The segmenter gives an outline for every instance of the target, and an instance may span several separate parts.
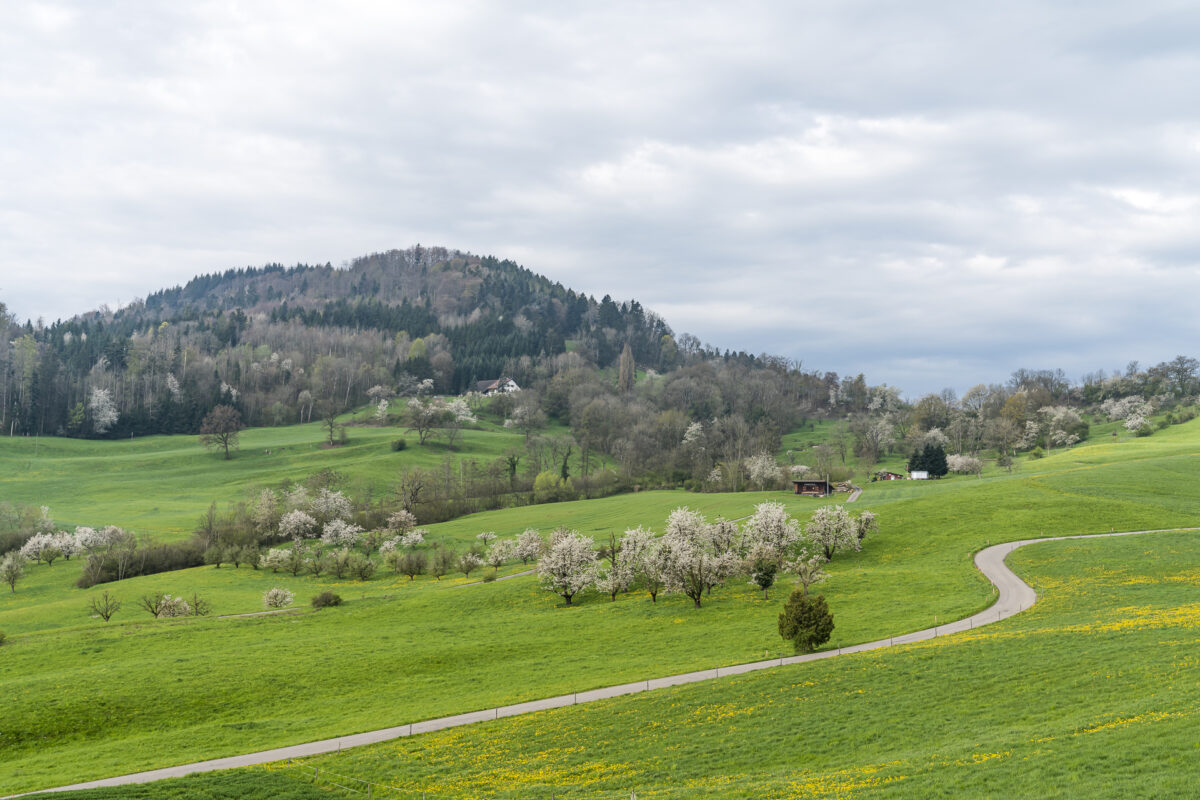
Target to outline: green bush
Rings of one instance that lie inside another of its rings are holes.
[[[391,450],[395,452],[399,452],[405,450],[407,446],[406,439],[402,438],[392,440],[391,445]]]
[[[311,603],[314,609],[319,609],[332,606],[340,606],[343,601],[341,597],[331,591],[326,590],[312,598]]]
[[[560,475],[552,471],[545,471],[538,474],[535,480],[533,489],[535,498],[538,503],[543,503],[573,500],[578,497],[572,479],[563,480]]]
[[[829,639],[834,626],[833,619],[823,595],[809,596],[800,588],[796,588],[791,594],[778,618],[778,626],[780,634],[783,638],[792,641],[797,652],[811,652]]]
[[[370,558],[358,553],[351,554],[349,565],[349,570],[359,581],[366,581],[372,578],[376,570],[376,563]]]
[[[483,574],[482,581],[486,583],[491,582],[497,580],[497,573],[495,569],[493,569]]]
[[[4,643],[6,639],[6,634],[2,631],[0,631],[0,645],[1,647]]]
[[[830,467],[827,478],[834,483],[838,483],[852,481],[855,475],[855,471],[847,466],[837,465]]]
[[[1135,431],[1135,435],[1139,437],[1144,437],[1151,436],[1154,431],[1153,427],[1148,423],[1144,424]]]
[[[1029,452],[1029,458],[1034,459],[1040,459],[1045,457],[1045,451],[1041,446],[1037,446]]]

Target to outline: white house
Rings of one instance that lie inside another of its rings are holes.
[[[500,393],[512,393],[520,390],[520,387],[510,378],[502,377],[495,380],[487,381],[480,381],[475,384],[474,391],[485,396],[491,396]]]
[[[928,471],[922,470],[914,470],[910,472],[909,480],[929,480],[929,475]]]

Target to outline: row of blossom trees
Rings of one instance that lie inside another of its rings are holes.
[[[562,528],[553,533],[537,568],[543,587],[560,595],[569,606],[576,595],[591,588],[615,598],[617,594],[641,587],[655,603],[660,593],[682,593],[700,609],[703,597],[735,576],[744,575],[767,593],[781,570],[793,573],[806,592],[809,586],[825,578],[824,565],[840,550],[860,550],[865,536],[878,529],[875,515],[869,511],[855,517],[840,506],[819,507],[806,527],[788,515],[782,503],[766,502],[759,505],[743,527],[722,518],[710,523],[701,513],[681,506],[669,515],[662,537],[642,527],[630,529],[597,552],[590,537]]]

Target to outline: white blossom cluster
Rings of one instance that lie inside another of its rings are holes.
[[[190,615],[192,611],[191,607],[187,601],[181,596],[163,595],[157,615],[158,618],[164,618],[185,617]]]
[[[20,550],[21,555],[27,559],[37,562],[45,561],[49,563],[60,557],[68,559],[75,555],[106,550],[124,539],[127,535],[123,529],[115,526],[109,526],[99,529],[83,526],[77,527],[73,533],[53,529],[53,523],[48,517],[48,509],[43,508],[43,519],[39,525],[43,530],[27,540]]]
[[[354,546],[363,530],[360,526],[349,523],[342,519],[332,519],[322,529],[321,541],[326,544],[348,547]]]
[[[271,609],[284,608],[291,605],[294,600],[294,593],[286,589],[278,587],[274,587],[266,592],[263,597],[264,606]]]
[[[961,454],[947,455],[947,464],[949,471],[962,474],[979,474],[982,470],[982,461],[978,458],[971,456]]]
[[[1119,399],[1107,399],[1101,405],[1101,411],[1112,420],[1124,420],[1124,427],[1130,431],[1136,431],[1146,425],[1149,418],[1153,413],[1153,405],[1148,401],[1136,395]]]
[[[816,511],[806,528],[788,514],[782,503],[767,502],[760,504],[742,529],[726,519],[708,522],[701,513],[680,507],[670,514],[662,537],[640,527],[629,530],[599,558],[590,539],[572,531],[556,531],[538,565],[543,587],[556,592],[570,605],[574,596],[590,587],[614,597],[640,584],[655,601],[660,592],[685,594],[699,607],[704,596],[736,574],[787,568],[805,588],[825,577],[823,566],[839,549],[861,550],[863,540],[878,527],[876,516],[870,511],[854,517],[843,506],[823,506]]]

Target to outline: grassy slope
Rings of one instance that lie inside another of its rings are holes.
[[[424,585],[398,589],[394,600],[366,599],[344,609],[284,619],[206,620],[52,630],[16,637],[0,666],[0,687],[20,700],[5,727],[0,789],[31,787],[378,726],[646,675],[743,660],[780,645],[772,630],[777,603],[759,603],[741,586],[723,590],[697,615],[676,599],[660,609],[632,596],[613,605],[596,599],[573,611],[556,608],[553,598],[537,592],[530,578],[465,589]],[[989,601],[990,589],[973,571],[969,555],[983,543],[1030,535],[1187,524],[1195,519],[1200,500],[1193,487],[1200,426],[1172,428],[1150,439],[1098,444],[1055,455],[1016,475],[915,484],[870,485],[862,501],[880,513],[884,530],[863,554],[839,558],[825,590],[838,617],[836,638],[847,644],[969,613]],[[641,522],[637,503],[664,503],[653,493],[625,498],[578,526],[603,531],[608,513]],[[223,570],[230,580],[259,582],[237,590],[250,602],[270,577]],[[136,674],[141,689],[107,689],[105,681],[127,682]],[[476,517],[468,530],[503,529],[491,520]],[[98,706],[97,698],[112,696],[113,709]],[[499,513],[520,516],[540,509],[518,509]],[[117,725],[105,724],[108,710],[116,711]],[[511,519],[513,532],[527,520]]]
[[[1200,537],[1194,533],[1034,546],[1013,556],[1014,567],[1042,588],[1043,600],[1031,610],[994,626],[925,643],[456,729],[307,760],[325,773],[364,778],[438,797],[561,798],[638,796],[661,798],[863,797],[1140,797],[1191,796],[1200,777],[1200,687],[1195,680],[1200,632]]]
[[[69,587],[78,565],[60,561],[52,567],[34,566],[15,594],[0,594],[0,625],[11,634],[0,655],[0,689],[14,699],[0,724],[0,791],[48,785],[59,781],[239,752],[543,696],[546,692],[581,690],[637,677],[749,660],[780,644],[770,631],[775,607],[741,584],[719,592],[698,616],[685,598],[671,597],[653,606],[644,595],[622,597],[615,605],[595,597],[568,611],[555,596],[539,590],[533,577],[460,588],[463,578],[415,581],[383,575],[367,583],[208,567],[144,577],[83,592]],[[153,590],[186,595],[198,591],[218,614],[260,611],[262,592],[276,584],[294,590],[299,604],[326,587],[350,600],[346,606],[317,613],[235,619],[152,620],[135,607],[136,598]],[[742,517],[766,494],[695,496],[678,493],[647,493],[551,507],[587,530],[605,531],[614,517],[660,526],[668,508],[699,498],[706,509]],[[452,522],[448,538],[472,536],[481,529],[520,530],[530,509],[514,509]],[[87,618],[86,601],[107,588],[127,604],[110,624]],[[798,506],[813,508],[812,500],[783,497]],[[649,638],[658,641],[653,651],[640,645]]]
[[[440,442],[418,447],[415,436],[395,427],[351,427],[348,446],[324,448],[324,431],[319,423],[285,427],[248,429],[242,433],[240,451],[229,461],[199,448],[196,436],[156,436],[127,441],[106,442],[53,438],[0,438],[0,471],[4,500],[49,506],[61,525],[120,525],[136,531],[176,538],[191,531],[210,502],[246,500],[254,489],[306,478],[326,468],[342,473],[352,482],[389,490],[403,468],[437,466],[445,456],[490,461],[523,444],[522,434],[484,423],[480,430],[466,430],[453,454]],[[401,436],[410,440],[408,449],[392,453],[390,443]]]

